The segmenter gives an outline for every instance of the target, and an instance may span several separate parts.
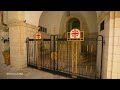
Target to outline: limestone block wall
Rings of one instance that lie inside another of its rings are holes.
[[[50,34],[49,34],[42,32],[41,31],[42,37],[42,38],[46,39],[50,39]]]
[[[120,66],[120,11],[111,11],[110,14],[110,22],[109,37],[109,52],[108,67],[107,74],[108,78],[115,79],[120,79],[120,68],[119,70]]]
[[[6,24],[8,24],[8,11],[3,11],[3,22]]]
[[[21,25],[23,24],[16,22],[18,23],[13,23],[9,24],[9,30],[10,44],[10,55],[11,65],[19,68],[22,67],[26,66],[26,63],[23,62],[25,62],[24,58],[25,60],[25,51],[24,53],[25,47],[25,42],[24,37],[25,39],[25,33],[24,35],[25,28]]]
[[[107,78],[107,70],[108,60],[109,56],[108,58],[108,53],[109,39],[109,16],[110,16],[109,12],[105,11],[106,12],[101,13],[98,18],[98,35],[102,35],[103,36],[103,39],[105,42],[103,45],[102,62],[101,64],[101,58],[102,46],[102,42],[100,41],[98,41],[97,49],[98,47],[97,54],[97,71],[99,73],[97,73],[99,77],[101,72],[102,79],[103,78]],[[104,20],[104,30],[100,31],[100,25],[103,20]],[[97,39],[101,40],[102,38],[100,37]],[[102,65],[102,69],[101,71],[101,67]]]
[[[120,11],[112,11],[108,12],[103,12],[98,18],[98,25],[99,25],[102,20],[105,20],[105,27],[104,31],[97,33],[104,36],[105,43],[103,49],[103,60],[102,67],[103,65],[102,74],[102,78],[113,79],[120,79],[120,68],[119,70],[120,66]],[[100,53],[99,53],[100,51],[98,51],[98,55],[97,55],[98,57],[97,64],[99,67],[100,63]],[[101,50],[99,46],[101,45],[99,44],[98,46],[99,50]],[[98,26],[98,30],[99,30],[99,26]],[[99,71],[99,68],[98,69]]]
[[[37,26],[39,25],[39,20],[41,15],[43,11],[24,11],[25,13],[25,18],[26,22],[32,25]],[[34,18],[33,19],[33,17],[34,17]]]
[[[10,11],[6,12],[7,14],[8,15],[3,18],[7,19],[5,21],[5,23],[8,25],[9,29],[10,47],[10,55],[11,65],[17,68],[22,68],[27,67],[27,53],[26,42],[26,38],[30,38],[31,39],[35,38],[35,35],[39,28],[40,27],[35,26],[25,22],[26,16],[25,17],[25,12],[21,11]],[[50,35],[44,34],[43,37],[48,38],[49,36]]]
[[[8,11],[7,13],[8,19],[7,17],[7,22],[8,24],[13,23],[19,21],[24,21],[25,19],[25,12],[23,11]]]
[[[2,53],[3,48],[3,44],[1,40],[2,36],[2,30],[0,28],[0,64],[4,63],[4,59]]]
[[[86,21],[85,17],[84,17],[79,13],[70,15],[70,16],[67,15],[67,11],[66,13],[65,11],[61,19],[60,25],[59,34],[63,35],[64,33],[65,31],[66,33],[67,27],[67,22],[72,18],[76,18],[80,20],[80,30],[84,31],[85,33],[85,37],[89,36],[87,35],[89,31],[88,25]],[[93,32],[92,31],[92,33],[93,33]]]
[[[32,25],[29,24],[21,21],[17,22],[16,22],[9,24],[10,31],[9,29],[10,41],[10,45],[11,61],[11,65],[16,67],[18,68],[22,68],[27,67],[27,51],[26,42],[26,38],[33,39],[35,39],[35,35],[39,28],[39,27]],[[49,36],[45,34],[43,35],[43,32],[42,35],[46,38],[49,37]]]
[[[61,19],[64,12],[65,11],[44,11],[41,15],[39,23],[39,25],[47,28],[47,33],[52,34],[59,34],[59,31]],[[54,28],[55,28],[55,29],[54,30]]]
[[[2,37],[6,39],[9,37],[8,27],[5,26],[1,24],[0,27],[0,64],[3,64],[4,62],[4,58],[2,53],[4,50],[8,50],[9,48],[9,42],[4,43],[4,41],[2,41]]]
[[[9,28],[10,43],[10,50],[11,58],[10,56],[11,61],[11,65],[16,67],[19,68],[23,68],[27,66],[27,55],[26,42],[26,38],[32,38],[32,39],[34,38],[34,34],[38,31],[38,27],[34,26],[31,25],[21,21],[17,22],[11,23],[9,25],[10,30]]]
[[[34,39],[35,39],[35,35],[39,28],[36,26],[26,23],[25,22],[24,28],[25,26],[24,34],[25,32],[25,38]]]
[[[25,24],[24,26],[26,30],[24,31],[26,38],[28,37],[30,39],[35,39],[36,37],[36,33],[38,32],[39,28],[39,27],[26,23]],[[42,38],[50,38],[50,35],[46,33],[42,32],[41,31]]]

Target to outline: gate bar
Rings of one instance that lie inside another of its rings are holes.
[[[101,65],[100,69],[101,67],[100,72],[100,80],[102,77],[102,65],[103,59],[102,61],[103,57],[103,43],[105,43],[103,40],[103,36],[102,35],[98,35],[97,39],[98,41],[102,41],[102,45],[101,58]],[[98,37],[102,37],[102,40],[98,40]]]
[[[28,58],[29,46],[29,38],[26,39],[27,47],[27,68],[28,66]]]

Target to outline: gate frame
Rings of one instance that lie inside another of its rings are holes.
[[[98,41],[101,41],[102,45],[101,46],[102,51],[101,49],[101,57],[100,70],[100,79],[102,79],[102,75],[103,69],[102,71],[103,67],[103,64],[102,66],[103,60],[103,46],[105,43],[103,35],[98,35],[97,39],[97,44],[98,46]],[[98,38],[101,37],[103,39],[99,40]],[[98,48],[97,49],[98,51]],[[96,60],[97,60],[97,59],[96,58]]]
[[[98,46],[97,48],[99,40],[102,44],[101,47],[101,58],[100,71],[100,77],[98,77],[98,79],[102,79],[102,74],[103,70],[102,72],[103,64],[102,66],[103,60],[103,46],[105,43],[106,42],[102,39],[105,38],[101,35],[98,35],[96,39],[96,41],[97,45],[96,43],[97,50],[98,52]],[[54,67],[53,70],[47,69],[43,67],[44,68],[40,68],[40,69],[41,70],[55,74],[63,75],[68,77],[72,77],[71,74],[67,73],[65,73],[58,71],[58,64],[56,69],[55,67],[55,60],[52,62],[54,63]],[[26,40],[26,44],[27,48],[26,46],[27,52],[27,67],[31,67],[34,68],[39,69],[38,67],[34,66],[29,64],[28,55],[29,57],[28,53],[29,55],[29,41],[31,40],[35,41],[33,40],[37,41],[41,41],[37,39],[38,40],[34,39],[31,39],[27,38]],[[51,36],[54,36],[54,40],[53,38],[54,44],[53,43],[54,47],[53,50],[55,53],[55,45],[58,45],[54,43],[59,40],[66,40],[68,44],[67,38],[58,38],[58,35],[51,35],[49,41],[50,39],[50,52],[52,52],[51,49]],[[78,79],[91,79],[86,77],[85,77],[77,76]],[[95,69],[95,79],[97,79],[96,75],[97,73],[97,72]],[[55,36],[57,36],[57,40],[55,40]],[[100,41],[99,38],[99,37],[101,37]],[[97,62],[97,57],[96,56],[96,60]],[[97,63],[96,64],[96,68],[97,68]],[[57,59],[56,62],[58,59],[57,57]],[[57,47],[58,49],[58,46]]]

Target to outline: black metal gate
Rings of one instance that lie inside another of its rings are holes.
[[[65,38],[58,38],[58,36],[56,35],[51,35],[49,39],[31,39],[27,38],[27,63],[28,67],[33,67],[38,69],[47,71],[51,72],[55,74],[61,74],[78,78],[85,78],[92,79],[101,78],[102,68],[102,61],[103,43],[103,37],[101,36],[102,37],[101,40],[98,40],[98,38],[85,38],[85,40],[81,42],[79,41],[76,43],[71,41],[67,41],[67,39]],[[97,46],[98,42],[101,42],[101,65],[100,76],[97,76],[96,68],[97,50]],[[75,47],[73,45],[74,43]]]

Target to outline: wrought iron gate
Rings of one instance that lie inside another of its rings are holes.
[[[103,36],[101,40],[98,40],[98,38],[84,38],[86,39],[82,42],[78,41],[77,42],[71,41],[67,41],[67,39],[65,38],[57,38],[59,37],[55,35],[51,35],[49,39],[40,39],[42,40],[36,39],[31,39],[27,38],[27,63],[28,67],[33,67],[38,69],[47,71],[51,72],[55,74],[62,74],[73,77],[80,78],[92,79],[101,78],[96,75],[97,74],[96,69],[97,49],[97,46],[98,42],[101,42],[101,48],[102,46],[101,55],[101,71],[102,69],[102,60],[103,42]]]

